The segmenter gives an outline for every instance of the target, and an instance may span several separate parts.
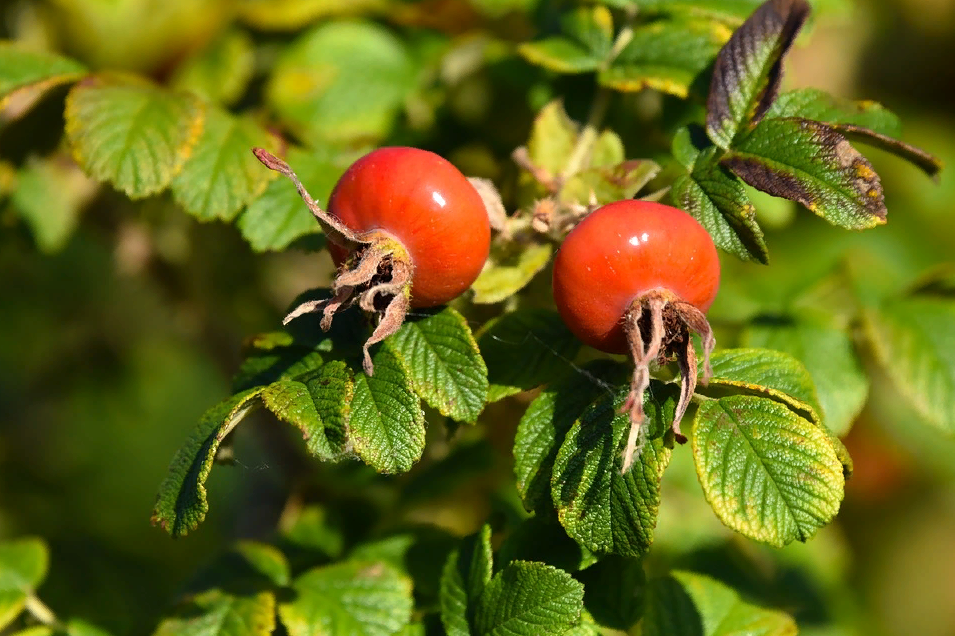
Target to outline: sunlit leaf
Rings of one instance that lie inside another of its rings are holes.
[[[174,199],[189,213],[202,221],[234,219],[241,209],[264,191],[268,184],[277,174],[263,166],[250,151],[255,146],[275,151],[275,142],[271,135],[250,119],[234,116],[218,108],[209,106],[203,131],[191,156],[173,182],[172,186]]]
[[[646,611],[643,627],[643,636],[736,636],[744,634],[748,636],[796,636],[797,628],[795,621],[783,612],[762,608],[743,601],[733,589],[704,575],[688,572],[676,571],[665,577],[651,580],[647,590]]]
[[[48,549],[44,542],[37,538],[24,538],[0,542],[0,629],[12,622],[24,608],[28,596],[32,595],[46,576],[49,563]]]
[[[811,7],[803,0],[766,0],[735,32],[719,53],[714,67],[707,104],[707,132],[714,143],[723,148],[730,148],[738,133],[760,121],[778,93],[782,77],[782,60],[809,14]]]
[[[554,461],[551,483],[553,501],[561,523],[571,537],[596,554],[617,554],[623,556],[640,556],[648,550],[652,541],[660,499],[660,481],[669,460],[671,449],[664,441],[664,433],[671,426],[676,400],[674,386],[653,382],[646,394],[645,402],[647,437],[641,453],[627,474],[621,474],[622,453],[630,428],[629,414],[619,412],[629,390],[629,385],[612,397],[606,396],[588,407],[569,430]]]
[[[269,636],[275,627],[275,611],[276,601],[273,592],[261,592],[257,594],[244,596],[233,595],[217,589],[213,589],[191,597],[176,617],[163,619],[153,636]]]
[[[890,300],[875,308],[868,308],[864,314],[867,337],[882,368],[892,379],[902,395],[927,421],[949,433],[955,433],[955,303],[949,299],[925,295]]]
[[[518,53],[530,62],[556,72],[565,73],[580,73],[598,70],[610,53],[613,37],[613,26],[611,13],[604,7],[577,8],[567,13],[561,19],[561,34],[522,44],[518,48]]]
[[[691,437],[697,472],[706,497],[714,511],[725,525],[752,539],[781,547],[795,540],[806,541],[835,517],[843,497],[844,481],[843,467],[825,431],[775,400],[747,395],[733,395],[703,402],[697,412]]]
[[[251,389],[233,396],[208,410],[203,416],[198,427],[190,438],[177,452],[160,487],[151,522],[159,525],[174,537],[183,536],[195,529],[203,521],[208,510],[205,482],[209,475],[218,449],[223,440],[252,409],[257,406],[259,389]]]
[[[0,108],[2,108],[6,97],[18,89],[30,86],[44,89],[77,80],[87,72],[84,65],[74,60],[50,52],[33,50],[12,41],[0,41]]]
[[[65,114],[67,134],[75,160],[94,179],[108,182],[132,198],[140,198],[158,193],[168,187],[191,155],[203,129],[205,109],[197,99],[186,94],[170,92],[133,75],[102,74],[88,77],[72,88],[67,98]]]
[[[411,380],[403,366],[388,348],[382,347],[373,356],[374,376],[356,373],[354,396],[351,407],[351,418],[349,422],[350,438],[356,452],[362,460],[382,473],[406,473],[421,456],[425,443],[424,415],[418,397],[412,389]]]
[[[439,312],[409,318],[397,333],[387,339],[386,344],[405,370],[416,393],[441,414],[462,422],[474,422],[483,409],[488,389],[487,369],[466,320],[454,309],[446,308]]]
[[[519,249],[492,249],[490,257],[481,273],[470,288],[474,291],[473,302],[480,304],[491,304],[501,302],[514,295],[526,286],[549,263],[553,248],[550,243],[523,246]]]
[[[324,23],[303,35],[284,51],[275,65],[266,92],[268,102],[283,121],[301,137],[314,145],[325,141],[349,142],[380,139],[388,133],[397,114],[405,99],[416,86],[416,74],[413,61],[403,42],[382,27],[366,22],[337,21]]]
[[[255,54],[251,38],[244,31],[232,30],[222,34],[197,55],[178,68],[176,74],[172,80],[172,85],[179,89],[192,91],[205,100],[230,105],[236,102],[246,90],[254,72]]]
[[[409,624],[413,605],[411,581],[383,562],[363,562],[350,560],[310,570],[298,577],[292,585],[293,596],[279,606],[279,617],[291,636],[321,636],[327,634],[347,634],[355,636],[390,636]]]
[[[522,561],[515,561],[506,566],[488,582],[478,602],[473,621],[473,634],[496,636],[500,635],[531,636],[542,634],[560,634],[580,620],[584,592],[582,584],[563,571],[545,564]]]
[[[832,224],[848,229],[867,229],[886,222],[886,211],[881,181],[870,163],[840,134],[826,124],[797,118],[765,119],[754,129],[735,139],[732,149],[721,162],[750,185],[759,190],[800,203]]]
[[[609,67],[601,71],[597,77],[600,84],[619,91],[631,92],[649,88],[680,97],[687,97],[698,80],[716,56],[721,46],[729,39],[731,32],[726,26],[712,21],[680,18],[658,18],[633,29],[633,37]]]
[[[366,12],[371,13],[385,9],[388,5],[388,0],[350,0],[346,3],[339,0],[242,0],[238,5],[239,18],[258,29],[272,31],[296,31],[323,18],[347,15],[359,15]]]

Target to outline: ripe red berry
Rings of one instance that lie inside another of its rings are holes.
[[[681,397],[673,425],[678,440],[684,441],[678,426],[696,385],[697,364],[690,333],[700,333],[704,344],[704,381],[709,375],[708,355],[716,343],[703,313],[710,307],[718,291],[720,269],[718,256],[711,237],[697,221],[679,209],[652,202],[625,200],[606,205],[592,212],[569,233],[555,258],[553,272],[553,293],[558,310],[570,330],[587,344],[610,353],[629,353],[636,365],[630,395],[624,408],[630,412],[632,426],[622,466],[626,472],[643,439],[643,394],[649,384],[650,365],[676,359],[680,364],[682,381]]]
[[[608,353],[624,353],[628,351],[623,318],[636,297],[654,288],[666,289],[705,312],[713,302],[718,289],[720,269],[716,249],[708,233],[696,220],[681,210],[657,203],[633,200],[625,200],[606,205],[590,214],[566,237],[555,258],[553,273],[553,291],[558,310],[568,327],[585,343]]]
[[[445,159],[431,152],[414,148],[390,147],[376,150],[355,162],[343,175],[333,191],[328,204],[328,212],[356,232],[383,230],[393,235],[406,248],[414,269],[410,303],[415,307],[428,307],[448,302],[468,289],[480,272],[488,256],[490,244],[490,228],[487,214],[480,196],[464,175]],[[336,265],[341,266],[349,256],[349,250],[332,244],[329,248]]]
[[[356,303],[364,310],[383,314],[375,330],[364,346],[365,370],[370,376],[373,368],[368,348],[400,329],[409,306],[426,307],[442,304],[460,295],[476,280],[488,256],[490,247],[490,225],[484,201],[466,177],[445,159],[429,151],[404,147],[379,148],[358,160],[344,173],[332,193],[327,213],[311,198],[287,164],[263,150],[253,149],[260,162],[290,178],[325,232],[339,274],[332,287],[333,298],[303,303],[286,317],[285,323],[304,313],[322,310],[321,328],[328,330],[338,309]]]

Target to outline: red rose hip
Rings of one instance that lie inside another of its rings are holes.
[[[709,376],[708,356],[715,343],[704,314],[717,294],[720,272],[719,259],[711,237],[699,223],[684,211],[654,202],[627,200],[604,205],[587,216],[568,234],[555,258],[553,272],[553,294],[558,309],[567,327],[585,343],[608,353],[630,353],[635,365],[634,378],[625,409],[631,413],[632,427],[623,461],[623,471],[628,470],[643,441],[643,394],[649,384],[650,365],[675,358],[680,364],[682,381],[681,397],[673,425],[678,440],[684,441],[678,426],[696,386],[697,363],[690,332],[700,333],[704,344],[704,380]]]
[[[322,310],[321,328],[328,329],[337,310],[356,303],[365,311],[380,313],[382,318],[364,346],[364,369],[370,376],[374,371],[368,347],[399,330],[409,307],[428,307],[448,302],[468,289],[482,269],[490,250],[490,225],[484,202],[469,180],[448,161],[429,151],[404,147],[379,148],[358,160],[344,173],[332,192],[327,213],[312,199],[288,165],[260,148],[252,150],[264,165],[289,177],[325,232],[332,257],[340,271],[332,286],[333,298],[302,303],[286,317],[285,324],[303,314]]]

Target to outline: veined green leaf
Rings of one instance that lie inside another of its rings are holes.
[[[351,403],[355,390],[354,373],[343,361],[331,361],[318,369],[291,379],[280,379],[261,390],[260,397],[264,406],[281,420],[293,425],[301,430],[308,450],[313,455],[325,461],[338,461],[343,457],[348,437],[348,424],[351,411]]]
[[[955,433],[955,303],[947,297],[916,296],[885,301],[881,306],[867,309],[864,313],[866,333],[879,363],[907,400],[927,421],[949,433]]]
[[[0,629],[12,622],[23,610],[28,596],[32,595],[47,575],[49,561],[49,553],[46,544],[38,538],[21,538],[0,543]]]
[[[544,310],[520,310],[505,315],[492,321],[482,329],[478,340],[482,355],[487,365],[490,384],[487,401],[493,402],[514,394],[540,386],[560,376],[569,366],[582,345],[566,327],[556,312]]]
[[[740,338],[743,346],[784,351],[802,362],[812,377],[818,397],[822,415],[827,427],[837,435],[845,435],[864,405],[868,394],[869,383],[856,354],[850,336],[842,329],[806,319],[795,318],[788,320],[758,320],[747,327]]]
[[[233,396],[208,410],[203,416],[197,429],[186,443],[178,450],[171,463],[166,477],[160,487],[151,522],[159,525],[174,537],[184,536],[203,521],[208,510],[208,503],[205,485],[218,449],[223,440],[250,411],[259,404],[258,395],[261,389],[253,388]]]
[[[201,102],[188,94],[174,93],[152,84],[137,76],[114,74],[101,74],[88,77],[73,87],[67,98],[65,111],[66,131],[76,162],[97,181],[106,181],[132,198],[141,198],[160,192],[168,187],[191,155],[203,129],[205,110]]]
[[[415,64],[403,42],[386,29],[369,22],[347,21],[325,22],[307,32],[290,45],[278,59],[266,90],[266,99],[282,120],[302,138],[313,144],[379,139],[387,135],[400,108],[417,83]]]
[[[309,570],[294,581],[292,588],[295,594],[291,600],[281,603],[278,610],[281,621],[291,636],[322,636],[328,634],[347,634],[357,636],[391,636],[410,623],[413,606],[411,581],[386,563],[363,562],[350,560]]]
[[[866,229],[885,223],[886,212],[881,181],[871,165],[842,135],[826,124],[798,118],[765,119],[752,130],[735,139],[732,149],[721,162],[751,186],[764,192],[801,203],[813,212],[835,225],[848,229]]]
[[[665,577],[652,580],[648,587],[643,632],[644,636],[736,636],[744,634],[748,636],[794,636],[798,633],[795,621],[783,612],[763,608],[744,602],[734,590],[721,583],[700,574],[677,571]]]
[[[251,388],[269,385],[279,380],[298,377],[321,367],[324,362],[322,354],[314,348],[296,341],[289,333],[283,331],[260,334],[250,339],[246,345],[245,359],[233,379],[233,392],[237,393]]]
[[[713,389],[718,391],[730,387],[749,394],[765,396],[783,403],[804,418],[817,425],[822,424],[822,411],[812,377],[803,364],[787,352],[765,349],[728,349],[717,352],[711,359],[713,376],[703,392]]]
[[[589,406],[569,430],[554,461],[551,484],[553,501],[560,521],[571,537],[596,554],[617,554],[623,556],[640,556],[648,550],[652,540],[660,498],[660,480],[669,461],[671,449],[664,441],[664,433],[670,428],[676,402],[676,388],[653,380],[645,398],[647,437],[641,453],[627,473],[621,474],[621,453],[630,429],[629,415],[618,412],[629,391],[629,385],[617,392],[612,400],[609,395]]]
[[[74,60],[50,52],[33,50],[11,41],[0,41],[0,109],[2,109],[6,97],[19,89],[30,86],[45,89],[79,79],[87,72],[84,65]]]
[[[843,466],[826,432],[780,403],[770,399],[746,395],[733,395],[703,402],[698,410],[691,435],[697,473],[707,500],[724,525],[752,539],[781,547],[795,540],[806,541],[821,527],[830,522],[838,511],[844,492]]]
[[[217,589],[213,589],[191,597],[180,616],[163,619],[153,636],[269,636],[275,628],[275,609],[276,603],[274,594],[268,591],[246,596],[233,595]]]
[[[188,212],[201,221],[232,220],[246,204],[262,193],[277,173],[265,168],[250,151],[254,147],[263,147],[271,151],[275,150],[274,138],[252,120],[234,116],[218,108],[209,107],[205,126],[192,155],[172,183],[174,199]]]
[[[416,393],[441,414],[462,422],[474,422],[483,409],[488,389],[487,368],[480,354],[478,346],[464,317],[451,307],[420,317],[409,318],[396,333],[384,342],[405,370]]]
[[[355,378],[355,391],[351,406],[350,437],[355,451],[364,462],[383,473],[406,473],[421,456],[425,443],[424,415],[417,395],[413,392],[410,378],[399,361],[387,347],[382,347],[373,356],[375,371],[372,377],[359,372]]]
[[[854,101],[833,96],[823,90],[808,88],[802,88],[781,93],[765,113],[765,118],[802,118],[830,124],[850,124],[865,127],[877,133],[896,138],[901,136],[901,121],[896,115],[878,103],[870,101]]]
[[[484,525],[480,532],[462,539],[459,547],[448,556],[442,572],[439,595],[441,611],[441,620],[448,636],[471,636],[470,626],[477,608],[477,603],[491,579],[493,570],[492,551],[490,540],[490,526]]]
[[[495,575],[487,585],[479,600],[473,621],[473,633],[482,636],[532,636],[540,634],[561,634],[580,620],[584,592],[583,585],[562,570],[540,563],[517,561],[508,565]]]
[[[714,143],[725,149],[730,147],[738,133],[759,122],[778,94],[782,73],[782,60],[808,16],[811,9],[805,0],[766,0],[735,32],[717,56],[707,102],[707,132]]]
[[[525,508],[543,515],[552,507],[551,484],[553,465],[567,432],[587,407],[600,397],[613,391],[613,387],[624,381],[631,371],[626,365],[608,360],[597,360],[584,367],[579,374],[573,371],[566,372],[562,378],[547,387],[528,407],[518,426],[514,443],[514,467],[517,484]]]
[[[730,38],[731,32],[726,26],[712,21],[681,18],[660,18],[634,28],[631,40],[609,67],[599,73],[598,80],[601,85],[620,91],[631,92],[651,88],[683,98],[688,96],[695,83],[716,56],[721,46]]]
[[[712,145],[699,153],[690,173],[679,177],[673,184],[671,195],[678,207],[688,212],[701,223],[713,239],[717,247],[743,260],[768,264],[768,252],[763,233],[756,220],[756,211],[739,179],[720,164],[721,151]]]

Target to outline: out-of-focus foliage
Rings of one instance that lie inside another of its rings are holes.
[[[717,53],[761,2],[751,0],[551,2],[547,0],[14,0],[0,10],[0,634],[270,634],[280,623],[290,633],[574,633],[642,629],[644,634],[718,634],[747,629],[769,634],[949,636],[955,629],[955,386],[953,277],[955,176],[944,170],[933,183],[905,160],[933,173],[936,164],[916,146],[955,166],[954,6],[945,0],[821,0],[790,50],[775,103],[776,62],[789,37],[762,30],[719,108],[709,88]],[[355,374],[352,357],[367,325],[356,314],[347,329],[316,340],[314,323],[276,332],[282,311],[302,290],[327,285],[331,268],[319,229],[291,185],[263,168],[248,150],[259,145],[285,157],[321,204],[348,163],[374,145],[427,146],[451,159],[467,174],[493,179],[511,215],[472,294],[440,312],[418,314],[376,352],[376,376]],[[629,368],[582,349],[551,309],[547,265],[562,233],[592,205],[631,196],[665,197],[695,214],[724,252],[721,292],[709,315],[722,350],[692,420],[691,444],[680,448],[663,436],[673,385],[654,382],[647,406],[656,427],[635,472],[620,476],[615,456],[627,419],[616,414]],[[154,519],[184,540],[173,541],[146,522],[164,476]],[[759,420],[758,439],[736,420]]]

